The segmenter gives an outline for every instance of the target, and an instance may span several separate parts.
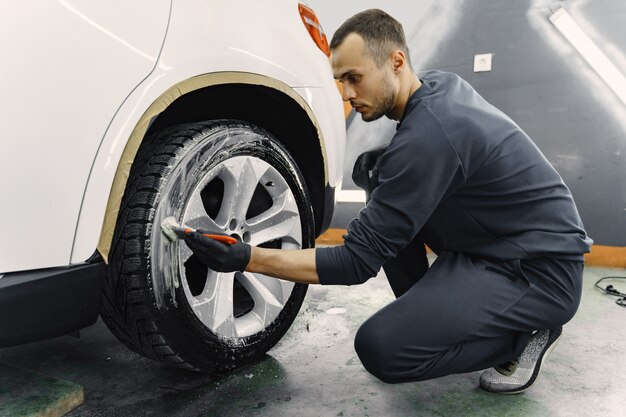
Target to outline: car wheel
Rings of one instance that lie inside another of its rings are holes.
[[[221,273],[209,269],[197,259],[183,241],[170,242],[160,231],[161,220],[173,215],[178,222],[192,227],[229,234],[252,245],[270,248],[297,249],[314,246],[314,217],[306,186],[298,167],[285,148],[267,132],[248,123],[230,120],[221,120],[172,127],[149,138],[141,146],[131,171],[120,209],[109,258],[109,269],[103,297],[102,317],[113,333],[127,346],[145,356],[185,368],[211,372],[233,369],[262,356],[283,336],[295,318],[305,296],[307,286],[249,272]]]

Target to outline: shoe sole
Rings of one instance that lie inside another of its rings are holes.
[[[543,363],[549,355],[559,342],[562,335],[562,328],[561,328],[556,338],[550,343],[549,341],[549,346],[542,352],[529,381],[521,387],[509,390],[501,391],[486,389],[486,391],[494,393],[509,395],[522,393],[527,390],[533,385],[537,378],[543,366]],[[553,336],[550,334],[550,338]],[[480,387],[484,389],[486,388]]]

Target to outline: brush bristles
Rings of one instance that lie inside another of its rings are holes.
[[[161,229],[164,235],[172,242],[185,237],[185,231],[177,222],[174,217],[171,216],[164,219],[161,223]]]

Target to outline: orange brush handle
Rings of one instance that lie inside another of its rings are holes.
[[[217,235],[213,234],[204,234],[202,235],[218,241],[231,245],[237,243],[237,239],[234,238],[230,236]]]
[[[216,240],[226,244],[230,244],[231,245],[237,243],[237,239],[234,238],[230,236],[219,235],[213,234],[202,234],[202,236],[208,237],[214,240]],[[185,234],[190,234],[193,230],[189,228],[185,229]]]

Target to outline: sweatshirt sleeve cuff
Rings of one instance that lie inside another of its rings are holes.
[[[316,248],[316,268],[320,283],[323,285],[355,285],[360,284],[367,280],[370,276],[362,270],[359,274],[360,269],[355,264],[355,260],[348,249],[344,244],[340,246]]]
[[[324,247],[316,249],[316,268],[320,283],[323,285],[340,285],[344,283],[340,280],[341,275],[339,272],[341,268],[339,262],[339,258],[336,253],[338,247]]]

